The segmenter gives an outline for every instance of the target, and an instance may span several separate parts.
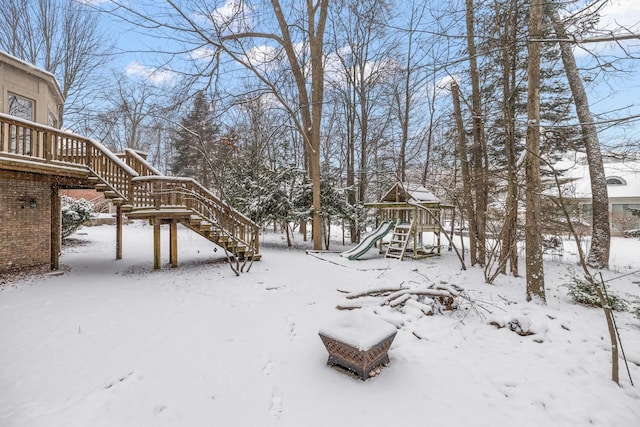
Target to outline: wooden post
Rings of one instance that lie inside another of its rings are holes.
[[[51,187],[50,219],[51,217],[50,232],[50,266],[51,270],[59,270],[59,255],[61,251],[62,230],[61,229],[61,199],[58,186],[54,184]]]
[[[169,254],[171,267],[178,267],[177,241],[177,219],[172,219],[170,223],[170,241]]]
[[[158,217],[153,219],[154,235],[154,269],[161,269],[161,240],[160,229],[161,221]]]
[[[122,212],[121,205],[117,205],[116,210],[116,260],[122,259],[122,245],[123,223],[123,216]]]

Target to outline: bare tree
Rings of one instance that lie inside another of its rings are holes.
[[[458,84],[454,81],[451,85],[451,92],[453,100],[454,110],[458,140],[457,149],[458,156],[460,160],[461,168],[463,191],[464,200],[462,202],[466,214],[470,232],[469,234],[470,246],[470,255],[472,262],[477,256],[476,233],[471,230],[476,230],[475,218],[476,218],[471,188],[471,181],[469,163],[467,152],[467,141],[462,116]]]
[[[389,14],[390,7],[387,0],[347,0],[343,6],[336,9],[332,17],[334,38],[332,58],[337,57],[327,78],[331,92],[336,100],[333,105],[341,109],[341,114],[335,116],[340,119],[340,125],[336,132],[341,134],[346,146],[342,148],[345,152],[346,185],[349,190],[348,201],[353,206],[365,202],[370,176],[369,156],[376,142],[380,139],[390,112],[381,89],[390,79],[387,63],[392,54],[390,43],[375,43],[376,40],[387,40],[384,26],[380,21]],[[350,224],[351,242],[359,241],[359,225],[355,221]]]
[[[90,8],[80,2],[61,0],[3,0],[0,10],[0,48],[12,55],[42,68],[55,75],[59,82],[66,101],[64,108],[60,115],[68,118],[85,113],[87,103],[92,101],[92,94],[99,85],[98,71],[103,66],[105,57],[110,51],[110,43],[100,26],[97,14]]]
[[[469,230],[476,233],[476,258],[471,260],[472,264],[484,265],[486,261],[486,236],[487,192],[487,173],[486,150],[485,146],[481,91],[477,61],[477,52],[475,38],[475,26],[474,0],[465,0],[466,10],[466,30],[467,48],[469,55],[469,61],[472,92],[472,106],[473,140],[471,157],[473,161],[472,177],[475,190],[475,230]]]
[[[318,250],[322,248],[322,211],[320,197],[320,165],[321,131],[324,91],[324,39],[329,0],[282,3],[278,0],[273,0],[259,8],[254,9],[244,2],[230,4],[225,8],[215,3],[196,0],[178,3],[172,0],[165,0],[164,4],[155,3],[151,6],[113,1],[116,7],[112,12],[141,26],[180,40],[186,46],[183,53],[190,53],[193,58],[205,59],[205,66],[194,66],[193,75],[204,80],[217,74],[212,71],[221,65],[223,59],[229,58],[245,70],[250,72],[288,113],[305,143],[307,165],[313,188],[313,247]],[[176,56],[182,52],[173,52],[171,56]]]

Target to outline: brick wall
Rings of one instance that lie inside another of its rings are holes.
[[[15,180],[0,179],[0,270],[29,266],[41,265],[50,263],[50,240],[51,202],[50,183],[45,183]]]

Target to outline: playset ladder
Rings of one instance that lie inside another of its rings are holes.
[[[411,236],[413,227],[413,221],[410,223],[397,223],[394,229],[393,235],[388,245],[385,257],[390,258],[396,258],[402,260],[406,251],[410,236]]]

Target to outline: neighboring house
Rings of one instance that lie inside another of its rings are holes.
[[[632,159],[619,159],[612,157],[603,156],[604,165],[609,201],[609,212],[612,235],[623,235],[626,230],[640,228],[640,218],[631,214],[628,208],[640,209],[640,160]],[[557,165],[556,169],[566,169],[562,176],[566,179],[564,186],[565,195],[573,198],[578,203],[578,215],[585,221],[590,223],[592,214],[591,187],[588,166],[584,155],[580,155],[574,160],[564,160]]]

